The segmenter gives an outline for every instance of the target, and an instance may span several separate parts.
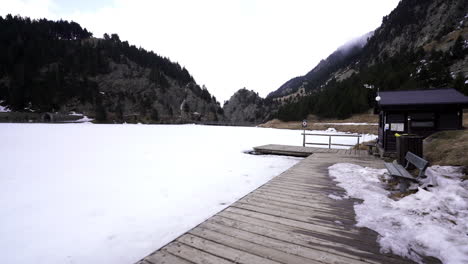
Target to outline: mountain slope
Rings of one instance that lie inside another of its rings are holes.
[[[271,116],[270,115],[270,100],[266,100],[262,98],[256,93],[245,88],[242,88],[235,93],[228,101],[226,101],[223,107],[225,117],[230,123],[239,124],[243,124],[247,123],[254,124],[258,124],[268,120]]]
[[[32,108],[37,112],[57,111],[64,112],[74,111],[83,113],[104,122],[121,122],[125,121],[146,122],[161,122],[214,121],[222,118],[222,111],[218,102],[206,89],[197,85],[192,77],[186,69],[168,59],[121,41],[117,34],[107,35],[102,39],[92,37],[91,33],[74,22],[63,21],[33,20],[9,15],[5,18],[0,17],[0,100],[14,111],[25,111]]]
[[[354,113],[362,112],[373,105],[377,87],[381,90],[412,89],[425,89],[447,87],[453,87],[460,90],[466,94],[468,90],[467,80],[468,74],[468,3],[463,0],[432,0],[428,1],[402,0],[394,11],[383,19],[382,25],[377,29],[364,47],[351,56],[338,60],[327,59],[326,70],[322,70],[324,66],[322,61],[313,71],[309,72],[308,81],[293,79],[290,84],[300,85],[304,91],[293,100],[283,100],[277,115],[281,120],[299,120],[311,113],[324,117],[333,117],[344,118]],[[289,97],[281,92],[287,90],[282,87],[269,96]]]
[[[347,65],[351,61],[358,55],[359,55],[368,38],[372,36],[373,32],[370,32],[347,43],[339,48],[325,59],[320,61],[319,64],[310,71],[305,76],[296,77],[288,81],[275,91],[270,93],[267,97],[272,98],[277,98],[289,95],[296,92],[301,88],[307,85],[316,85],[321,84],[327,80],[332,73]]]

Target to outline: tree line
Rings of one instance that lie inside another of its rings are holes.
[[[150,69],[149,80],[162,89],[168,89],[171,85],[168,77],[183,86],[195,81],[186,69],[164,57],[159,56],[153,52],[131,45],[126,41],[121,41],[117,34],[105,34],[103,38],[94,38],[92,33],[75,22],[63,21],[52,21],[45,19],[32,20],[26,17],[8,15],[4,18],[0,16],[0,100],[5,101],[13,111],[23,111],[26,106],[33,105],[36,110],[43,111],[50,111],[57,110],[71,98],[77,98],[80,102],[93,104],[99,111],[99,105],[102,101],[98,86],[93,77],[111,72],[110,62],[130,64],[130,60],[141,67]],[[207,91],[200,91],[204,97],[211,97]]]

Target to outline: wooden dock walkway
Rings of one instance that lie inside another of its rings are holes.
[[[354,199],[333,200],[328,195],[344,196],[345,191],[336,185],[328,175],[328,167],[339,162],[346,162],[383,169],[383,162],[371,156],[343,151],[322,151],[315,153],[244,197],[230,206],[150,255],[141,260],[137,264],[182,263],[290,263],[331,263],[335,264],[370,263],[414,263],[394,255],[380,253],[376,233],[366,228],[355,227]]]
[[[367,156],[367,150],[343,149],[334,149],[324,148],[308,147],[296,146],[284,145],[270,144],[268,145],[259,146],[253,148],[256,153],[263,154],[285,155],[289,156],[306,157],[314,153],[331,153],[341,155],[360,155]]]

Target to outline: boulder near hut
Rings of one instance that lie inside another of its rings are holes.
[[[391,153],[396,151],[396,133],[403,134],[407,133],[426,137],[438,131],[463,129],[463,109],[468,108],[468,98],[454,89],[434,89],[432,90],[390,91],[382,92],[378,94],[380,100],[377,103],[375,111],[379,115],[378,146],[381,152],[386,153]]]

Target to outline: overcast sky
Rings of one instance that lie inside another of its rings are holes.
[[[117,33],[121,40],[127,40],[131,44],[145,48],[185,66],[200,86],[205,84],[208,89],[222,103],[226,100],[237,90],[244,87],[256,91],[263,97],[275,90],[290,78],[305,74],[342,44],[352,39],[375,29],[381,24],[382,17],[390,13],[400,0],[211,0],[19,0],[0,0],[0,15],[4,16],[9,13],[36,18],[60,19],[73,20],[93,33],[95,37],[101,37],[105,33]]]

